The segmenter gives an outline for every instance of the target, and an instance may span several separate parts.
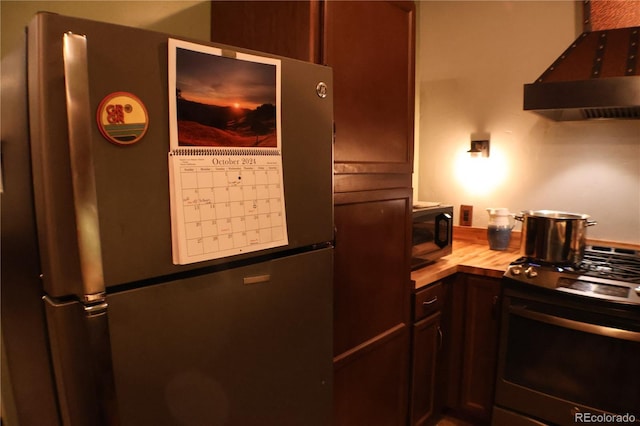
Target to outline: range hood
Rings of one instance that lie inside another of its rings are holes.
[[[640,119],[640,27],[630,27],[583,33],[534,83],[524,85],[524,110],[532,111],[556,121],[570,121],[594,119]]]

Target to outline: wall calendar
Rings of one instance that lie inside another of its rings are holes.
[[[169,165],[173,264],[186,264],[263,250],[288,244],[283,180],[280,126],[280,60],[271,58],[232,52],[169,38],[169,75],[170,151],[168,157]]]

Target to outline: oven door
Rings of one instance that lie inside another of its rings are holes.
[[[590,309],[585,298],[549,291],[541,296],[523,292],[505,290],[502,314],[498,372],[496,384],[496,411],[501,413],[505,410],[517,413],[518,417],[532,419],[528,424],[544,424],[573,425],[583,422],[628,423],[640,422],[640,320],[619,316],[619,311],[607,313],[601,309]],[[494,424],[499,424],[503,415],[495,415]]]

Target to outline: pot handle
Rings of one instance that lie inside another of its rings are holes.
[[[518,214],[514,214],[513,216],[515,220],[522,222],[524,222],[524,214],[520,213]]]
[[[597,221],[593,220],[587,220],[586,222],[586,226],[593,226],[597,224]]]

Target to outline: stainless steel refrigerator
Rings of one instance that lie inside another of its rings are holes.
[[[288,244],[179,266],[172,262],[171,215],[167,158],[169,150],[169,102],[167,46],[170,35],[40,12],[28,25],[24,51],[15,52],[3,63],[2,172],[2,350],[4,414],[18,418],[20,425],[263,425],[327,425],[331,423],[332,378],[332,269],[333,257],[332,154],[332,71],[328,67],[200,41],[193,43],[218,47],[225,52],[240,52],[281,59],[281,155]],[[95,117],[102,101],[109,93],[130,93],[147,107],[147,125],[145,136],[132,145],[108,142]],[[86,67],[86,76],[70,70],[62,49],[64,34],[82,35],[86,41],[85,59],[71,67]]]

